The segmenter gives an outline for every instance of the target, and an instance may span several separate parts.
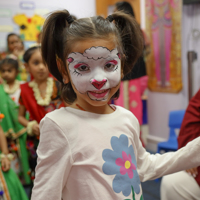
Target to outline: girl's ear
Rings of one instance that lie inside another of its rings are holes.
[[[24,65],[26,69],[26,71],[30,73],[30,71],[27,63],[24,63]]]
[[[63,78],[63,83],[66,84],[70,82],[69,77],[66,73],[65,71],[65,74],[62,74]]]
[[[63,79],[63,83],[66,84],[70,82],[69,76],[65,69],[65,68],[61,59],[57,58],[56,57],[56,61],[59,72],[62,74]]]

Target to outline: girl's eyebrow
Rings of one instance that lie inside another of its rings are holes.
[[[119,63],[115,60],[109,60],[109,62],[108,60],[106,64],[111,62],[112,63],[115,65]]]
[[[76,69],[80,67],[82,65],[88,65],[85,63],[79,63],[75,65],[74,68]]]

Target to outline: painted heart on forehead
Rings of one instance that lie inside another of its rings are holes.
[[[72,83],[78,92],[82,94],[87,93],[91,100],[106,100],[109,94],[110,89],[117,87],[119,85],[121,78],[121,64],[120,55],[117,48],[110,50],[105,47],[97,46],[99,47],[92,47],[84,51],[84,53],[74,52],[70,53],[67,59],[68,67]]]

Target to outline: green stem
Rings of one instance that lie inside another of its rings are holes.
[[[133,187],[134,186],[131,186],[132,188],[133,200],[135,200],[135,193]]]

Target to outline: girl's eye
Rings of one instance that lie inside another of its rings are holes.
[[[116,66],[114,64],[108,63],[105,65],[106,70],[107,69],[112,69]]]
[[[86,65],[82,65],[77,68],[79,71],[88,71],[89,69],[90,68]]]
[[[116,65],[119,63],[115,60],[112,60],[108,62],[105,64],[105,69],[108,71],[113,71],[118,67]]]
[[[34,65],[38,65],[39,63],[40,62],[36,61],[35,60]]]

